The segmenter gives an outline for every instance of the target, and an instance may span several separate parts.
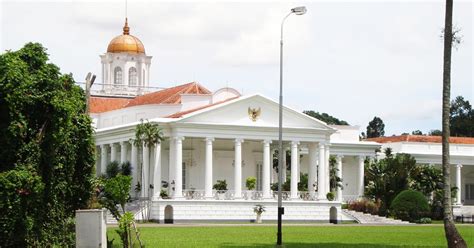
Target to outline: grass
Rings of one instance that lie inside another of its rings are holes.
[[[283,230],[285,247],[326,247],[363,248],[388,247],[392,248],[399,247],[446,247],[443,225],[389,226],[345,226],[284,226]],[[147,247],[273,247],[276,239],[276,227],[270,226],[246,225],[242,226],[187,226],[139,227],[141,237]],[[468,247],[474,247],[474,226],[462,225],[457,227],[468,243]],[[118,247],[119,238],[114,229],[109,227],[108,232],[109,239],[115,239],[114,247]]]

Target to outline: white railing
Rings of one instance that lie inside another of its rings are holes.
[[[355,201],[361,198],[359,195],[342,195],[343,202],[348,202]]]
[[[261,200],[263,197],[263,193],[262,191],[258,191],[248,190],[246,191],[242,191],[242,198],[246,200]]]
[[[183,190],[183,196],[188,200],[201,200],[205,198],[205,191],[203,190],[185,189],[187,190]]]
[[[282,200],[284,200],[285,201],[290,199],[290,191],[283,191],[281,192],[282,194]],[[278,200],[278,191],[273,191],[273,195],[272,193],[274,199],[277,200]]]

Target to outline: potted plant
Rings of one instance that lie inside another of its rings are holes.
[[[216,190],[217,196],[217,198],[221,200],[225,199],[225,194],[227,190],[227,184],[226,180],[217,180],[216,184],[213,185],[213,189]]]
[[[255,190],[256,186],[257,179],[255,177],[249,176],[251,177],[246,178],[246,186],[249,191],[249,195],[248,193],[247,198],[253,198],[252,193]]]
[[[256,223],[260,224],[261,222],[262,224],[261,215],[262,213],[266,211],[264,206],[260,204],[258,204],[254,207],[254,211],[256,214]]]
[[[335,199],[335,195],[334,192],[328,192],[326,196],[329,201],[333,201]]]

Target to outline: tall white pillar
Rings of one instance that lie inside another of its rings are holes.
[[[462,164],[457,164],[456,167],[456,185],[457,189],[456,196],[456,205],[461,205],[461,172]]]
[[[141,197],[148,197],[149,195],[149,184],[150,186],[149,179],[149,148],[147,145],[143,144],[142,149],[143,160],[142,165],[142,174]]]
[[[272,141],[270,140],[267,140],[263,141],[263,158],[262,179],[262,184],[263,198],[265,199],[269,199],[271,198],[270,189],[270,176],[272,165],[271,167],[270,158],[270,154],[271,156],[270,149],[270,145]]]
[[[125,163],[126,162],[127,148],[127,143],[129,143],[125,141],[121,141],[120,144],[121,149],[120,150],[121,153],[120,160],[121,163]]]
[[[287,178],[287,164],[286,149],[287,148],[283,147],[283,163],[282,168],[283,166],[282,170],[283,169],[282,171],[283,183],[286,182]]]
[[[204,181],[205,189],[205,197],[207,198],[211,198],[213,197],[213,193],[212,189],[213,185],[213,144],[214,138],[206,138],[205,141],[206,145],[205,156],[205,183]]]
[[[111,155],[110,162],[117,161],[117,148],[115,144],[116,143],[111,143],[110,145],[111,151]]]
[[[358,173],[358,185],[357,190],[358,188],[358,193],[359,197],[363,197],[364,195],[364,164],[365,156],[359,156]]]
[[[342,179],[342,160],[343,156],[341,155],[337,155],[336,161],[337,171],[336,173],[337,177],[338,177]],[[342,191],[341,187],[337,187],[336,185],[336,191],[337,201],[341,202],[342,200]]]
[[[153,198],[157,199],[160,197],[161,187],[161,142],[160,142],[156,144],[155,145],[155,149],[154,156],[155,154],[153,169],[154,167],[153,184]]]
[[[309,157],[309,162],[308,167],[309,165],[308,172],[308,191],[312,200],[315,196],[315,188],[316,178],[317,170],[316,172],[318,158],[317,157],[317,146],[315,143],[311,143],[308,147]]]
[[[330,186],[330,162],[329,164],[330,158],[330,147],[327,143],[325,147],[325,191],[326,193],[331,191]]]
[[[324,188],[325,182],[325,145],[321,143],[319,145],[319,151],[318,156],[319,154],[318,174],[318,183],[317,181],[318,189],[317,196],[318,200],[326,200],[326,193]]]
[[[242,145],[243,140],[241,139],[236,139],[235,142],[235,150],[234,171],[234,196],[237,200],[238,199],[242,197],[242,159],[241,155]]]
[[[138,182],[139,175],[138,172],[138,160],[137,156],[138,154],[137,147],[132,140],[131,145],[131,161],[132,171],[132,187],[131,191],[134,192],[135,192],[135,188]],[[134,195],[136,194],[131,194]]]
[[[299,176],[297,172],[298,160],[298,148],[299,142],[295,141],[291,141],[291,179],[290,184],[291,182],[290,189],[290,198],[293,199],[298,199],[298,178]]]
[[[175,137],[175,177],[176,175],[175,181],[175,185],[174,198],[176,199],[181,198],[183,197],[182,190],[183,190],[182,185],[182,180],[183,176],[182,171],[182,142],[184,139],[184,137]]]
[[[100,144],[101,153],[101,157],[100,170],[101,174],[105,174],[106,173],[107,161],[107,145],[103,144],[101,146]]]

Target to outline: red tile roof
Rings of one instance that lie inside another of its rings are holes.
[[[183,117],[183,116],[200,110],[203,109],[220,104],[221,104],[225,102],[230,101],[234,99],[238,98],[238,96],[230,98],[218,102],[202,106],[192,109],[176,113],[165,117],[168,118],[178,118]]]
[[[177,104],[181,103],[181,94],[190,94],[201,95],[212,94],[209,90],[199,84],[195,82],[190,83],[181,85],[150,93],[132,98],[118,97],[114,97],[92,96],[90,100],[90,113],[100,113],[114,110],[134,106],[152,104]]]
[[[437,143],[441,143],[441,136],[434,136],[414,135],[402,135],[398,136],[384,137],[373,138],[365,139],[369,141],[374,141],[379,143],[402,142],[414,142]],[[450,140],[449,138],[450,143],[463,144],[474,144],[474,137],[450,137]]]

